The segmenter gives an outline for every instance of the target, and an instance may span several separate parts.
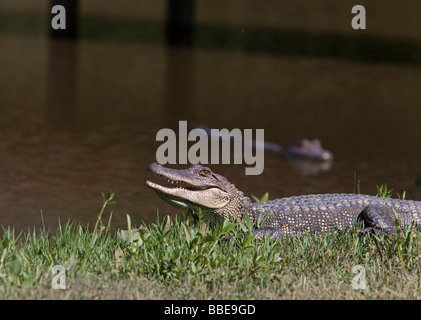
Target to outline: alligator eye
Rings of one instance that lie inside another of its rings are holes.
[[[211,170],[207,169],[202,169],[198,171],[199,174],[203,176],[207,176],[212,177],[213,175]]]
[[[197,174],[198,174],[203,177],[205,177],[213,179],[213,180],[218,181],[218,179],[213,173],[210,169],[206,168],[203,168],[199,170],[198,169]]]

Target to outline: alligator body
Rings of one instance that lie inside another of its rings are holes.
[[[323,148],[320,141],[317,139],[310,140],[308,139],[302,139],[295,142],[290,146],[284,149],[281,145],[272,142],[264,141],[263,146],[264,151],[272,152],[277,153],[283,153],[286,158],[291,159],[302,159],[324,161],[333,161],[333,154],[329,151]],[[202,125],[188,125],[187,129],[189,132],[194,129],[202,129],[208,136],[208,137],[212,138],[212,128]],[[225,134],[221,133],[215,138],[230,141],[233,137],[229,134],[224,135]],[[255,140],[245,140],[243,144],[249,144],[255,150],[258,146]]]
[[[351,194],[336,194],[306,195],[283,198],[264,202],[258,202],[254,203],[224,177],[213,172],[208,168],[196,164],[185,170],[177,170],[164,167],[156,163],[152,163],[146,168],[157,176],[167,180],[170,184],[162,185],[147,180],[147,185],[155,191],[160,197],[173,206],[180,208],[196,210],[200,208],[206,220],[216,221],[221,217],[237,219],[242,219],[244,215],[248,216],[255,226],[260,225],[255,229],[256,239],[266,235],[273,238],[286,234],[292,235],[307,232],[317,233],[344,229],[355,225],[358,220],[363,220],[366,226],[391,234],[395,234],[395,212],[401,225],[406,226],[412,223],[421,223],[421,202],[416,201],[393,199],[367,195]]]

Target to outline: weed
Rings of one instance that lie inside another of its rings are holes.
[[[111,192],[113,191],[108,191],[107,195],[106,196],[103,192],[102,195],[103,201],[103,205],[99,214],[98,215],[96,223],[93,232],[95,233],[97,230],[99,222],[103,228],[101,218],[105,208],[108,204],[114,203],[116,202],[111,202],[114,197],[114,193]]]
[[[252,196],[255,201],[258,202],[263,202],[268,201],[269,197],[269,193],[267,192],[260,198],[259,198],[253,195],[254,196]]]

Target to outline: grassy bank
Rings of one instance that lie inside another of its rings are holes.
[[[87,298],[196,299],[276,299],[283,298],[316,299],[419,298],[421,293],[420,266],[421,251],[418,231],[403,230],[397,237],[388,238],[383,235],[360,235],[352,229],[344,232],[312,236],[285,237],[277,241],[254,242],[247,232],[242,238],[235,235],[245,232],[241,226],[226,221],[218,226],[210,227],[176,219],[165,218],[151,226],[129,231],[110,234],[106,229],[94,234],[85,227],[67,224],[53,233],[46,231],[17,236],[10,230],[5,230],[0,241],[0,298],[14,299],[19,298]],[[367,289],[352,289],[352,278],[358,274],[351,271],[355,265],[364,265],[367,284]],[[53,289],[53,269],[57,264],[65,267],[66,289]],[[234,237],[228,240],[225,236]]]
[[[397,236],[387,237],[383,235],[359,234],[355,228],[340,232],[313,235],[305,234],[295,237],[285,237],[275,241],[253,241],[250,225],[245,221],[240,224],[227,221],[211,226],[205,224],[194,216],[173,218],[163,217],[150,226],[134,227],[128,216],[127,230],[110,234],[109,229],[112,222],[94,232],[85,226],[68,224],[62,226],[53,232],[45,229],[18,235],[10,229],[4,229],[0,238],[0,299],[7,299],[250,299],[419,299],[421,295],[420,261],[421,255],[420,231],[412,228],[398,228]],[[57,265],[64,266],[65,289],[53,289],[64,282],[55,281]],[[353,278],[365,274],[366,289],[352,289]],[[366,269],[363,273],[353,270],[358,264]]]

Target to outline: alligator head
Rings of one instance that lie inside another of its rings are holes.
[[[310,140],[306,139],[302,139],[297,141],[287,148],[286,153],[287,158],[295,158],[293,159],[299,158],[312,160],[329,161],[333,161],[333,155],[330,151],[323,149],[320,140],[316,139]]]
[[[147,170],[159,177],[165,179],[169,183],[163,184],[158,184],[151,181],[146,182],[147,186],[154,190],[162,199],[172,206],[183,209],[201,209],[206,220],[218,220],[221,216],[240,219],[245,211],[251,204],[250,200],[223,176],[212,172],[209,168],[199,165],[195,165],[183,170],[179,170],[167,168],[157,163],[152,163],[147,166]]]

